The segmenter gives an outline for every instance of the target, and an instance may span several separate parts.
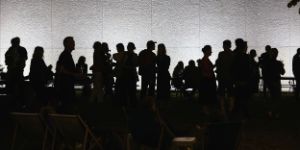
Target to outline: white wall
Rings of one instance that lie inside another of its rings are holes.
[[[0,16],[0,64],[4,64],[4,54],[10,45],[10,39],[16,36],[21,37],[21,44],[27,48],[30,57],[35,46],[39,45],[45,47],[45,60],[47,64],[55,64],[59,54],[62,50],[62,42],[63,38],[70,35],[75,37],[76,45],[76,50],[73,54],[76,62],[80,55],[86,56],[88,64],[92,64],[92,46],[94,41],[98,40],[108,42],[111,48],[115,53],[115,44],[121,42],[126,43],[130,41],[134,41],[138,48],[137,52],[144,48],[147,40],[151,39],[165,43],[172,60],[171,71],[178,61],[183,60],[186,65],[189,59],[197,59],[203,57],[200,48],[207,44],[211,44],[213,48],[213,53],[212,60],[214,61],[217,54],[220,50],[223,40],[228,39],[233,40],[239,37],[248,41],[249,47],[257,49],[259,54],[264,51],[264,45],[269,44],[279,49],[279,58],[285,63],[285,67],[287,71],[287,76],[291,76],[291,59],[298,47],[300,47],[300,16],[297,12],[297,8],[292,9],[288,9],[286,5],[289,0],[1,0]],[[25,74],[29,72],[30,58],[28,59]]]

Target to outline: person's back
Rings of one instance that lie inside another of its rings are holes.
[[[185,86],[188,87],[197,87],[199,82],[200,82],[201,79],[199,67],[198,69],[197,67],[193,65],[189,65],[186,67],[185,68],[183,72],[183,78],[185,82]]]
[[[219,53],[218,58],[216,62],[216,70],[218,79],[227,80],[231,80],[232,76],[231,75],[230,69],[231,70],[233,59],[234,57],[233,52],[229,51],[223,51]]]
[[[139,56],[139,74],[142,75],[148,75],[152,74],[151,75],[155,74],[156,70],[155,61],[156,63],[156,57],[155,53],[154,53],[151,51],[146,49],[140,52],[138,58]]]

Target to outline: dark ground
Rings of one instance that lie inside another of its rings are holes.
[[[300,150],[300,102],[296,102],[290,94],[285,93],[281,103],[281,114],[279,119],[268,119],[266,112],[266,105],[265,98],[260,94],[254,97],[250,104],[251,117],[245,121],[242,131],[240,150]],[[126,117],[122,109],[111,102],[108,102],[96,104],[90,104],[86,98],[79,98],[73,108],[73,110],[82,116],[82,117],[96,133],[100,134],[100,133],[111,130],[123,132],[122,131],[127,128]],[[201,111],[201,105],[195,100],[188,101],[181,98],[175,97],[173,96],[171,100],[163,107],[161,109],[161,114],[172,127],[177,135],[193,135],[194,133],[196,124],[202,124],[215,119],[213,118],[207,118]],[[12,139],[12,132],[14,125],[7,115],[6,99],[2,96],[0,99],[1,115],[0,144],[1,150],[8,150]]]

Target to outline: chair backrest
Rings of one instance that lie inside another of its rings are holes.
[[[53,114],[49,114],[49,117],[53,124],[54,128],[56,128],[57,132],[64,138],[62,139],[68,140],[68,142],[74,142],[74,143],[83,141],[85,135],[86,129],[87,128],[82,121],[80,117],[81,116],[73,115],[69,115]]]
[[[13,112],[12,114],[11,112],[12,119],[16,122],[19,131],[26,135],[28,135],[32,138],[43,139],[45,134],[46,128],[45,124],[42,121],[39,114],[35,113],[21,113]]]
[[[228,122],[224,123],[215,123],[209,124],[207,129],[208,135],[206,141],[206,148],[207,150],[226,149],[231,150],[235,150],[237,149],[240,138],[240,136],[242,124],[241,122]]]

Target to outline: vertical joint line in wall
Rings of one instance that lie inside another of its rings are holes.
[[[150,36],[152,40],[153,36],[153,0],[151,0],[151,5],[150,16],[151,14],[150,21],[150,28],[151,32],[150,30],[151,35]]]
[[[247,27],[248,13],[247,1],[245,2],[244,3],[245,14],[244,18],[245,16],[244,21],[245,19],[244,25],[245,37],[246,41],[248,37],[247,31]]]
[[[198,24],[199,30],[199,34],[198,32],[199,36],[198,43],[199,49],[201,46],[200,47],[201,43],[201,5],[199,1],[198,6],[198,11],[199,15],[198,20],[199,18],[199,26]]]
[[[53,51],[53,0],[51,0],[50,3],[50,19],[51,23],[50,28],[50,43],[51,51]]]
[[[102,19],[101,24],[101,36],[102,40],[101,38],[102,42],[104,39],[104,1],[102,0],[100,0],[101,15]]]

